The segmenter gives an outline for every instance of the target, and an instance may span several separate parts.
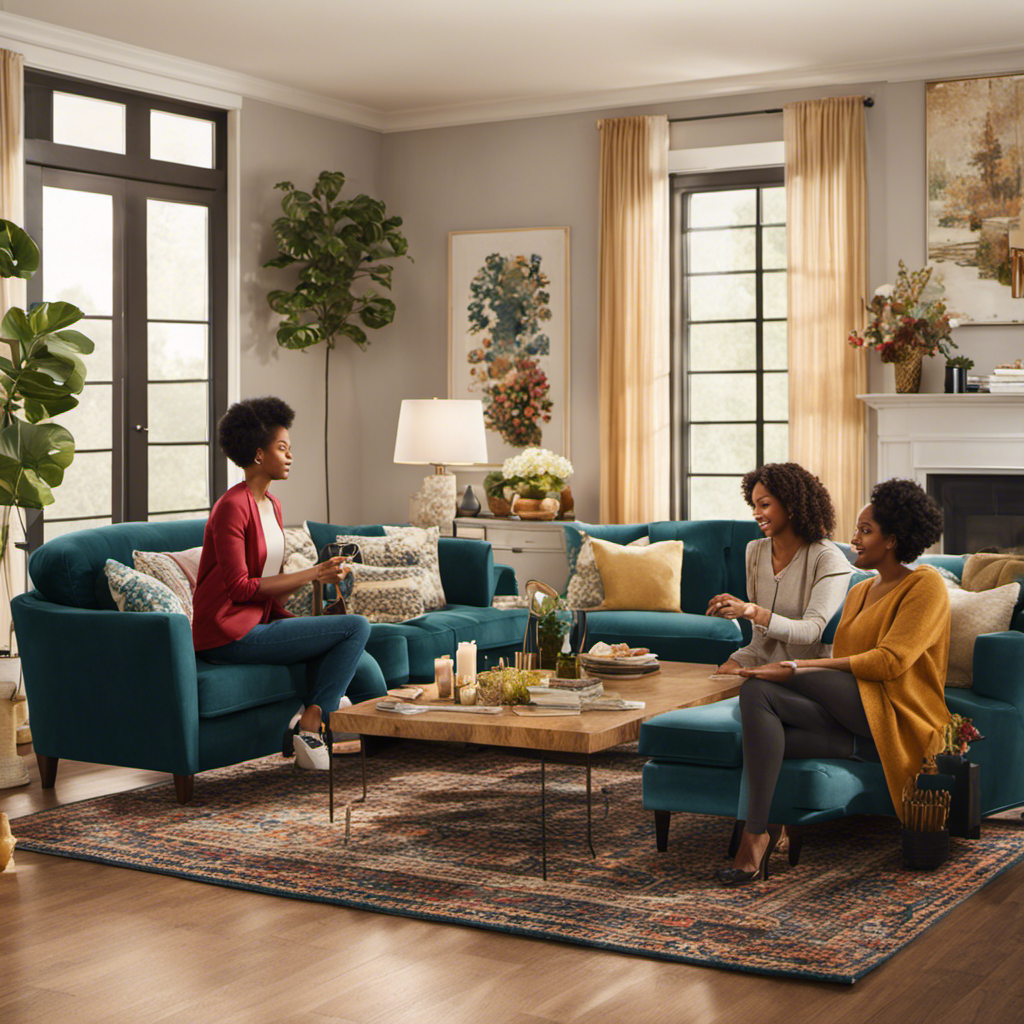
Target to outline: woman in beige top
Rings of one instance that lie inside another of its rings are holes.
[[[746,550],[747,601],[727,593],[711,598],[706,614],[726,618],[746,618],[753,623],[753,639],[718,668],[723,674],[783,660],[830,657],[832,647],[821,640],[826,625],[845,600],[852,567],[838,547],[828,539],[835,526],[835,512],[828,492],[818,478],[796,463],[767,464],[744,475],[742,490],[765,537],[749,543]]]

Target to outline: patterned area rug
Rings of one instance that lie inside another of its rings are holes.
[[[540,763],[507,751],[404,742],[369,759],[369,801],[345,805],[361,791],[359,757],[336,758],[338,812],[334,826],[327,821],[327,777],[295,770],[290,762],[274,756],[196,777],[194,803],[179,807],[169,783],[49,809],[15,820],[19,848],[171,875],[221,885],[690,963],[774,975],[853,983],[1024,856],[1024,829],[1018,819],[986,823],[981,841],[952,840],[951,860],[934,873],[903,870],[896,819],[857,817],[806,830],[801,863],[793,869],[780,857],[769,882],[727,891],[711,880],[712,871],[723,865],[732,823],[715,817],[673,815],[669,852],[656,853],[652,815],[641,808],[640,766],[634,747],[618,748],[594,759],[594,843],[598,858],[591,859],[585,840],[585,771],[573,765],[547,765],[548,881],[540,878]],[[351,813],[346,842],[346,805]]]

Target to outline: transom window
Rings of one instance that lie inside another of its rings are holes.
[[[743,473],[764,463],[788,460],[787,313],[785,195],[781,168],[755,172],[673,177],[673,441],[673,481],[674,515],[689,519],[745,518],[750,513],[739,489]]]

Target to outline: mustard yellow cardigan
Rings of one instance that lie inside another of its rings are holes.
[[[850,657],[851,672],[857,680],[865,713],[877,748],[897,815],[902,819],[902,794],[906,781],[919,772],[924,758],[942,748],[942,730],[951,718],[943,699],[949,648],[950,608],[946,587],[940,575],[929,567],[919,567],[879,600],[864,609],[864,602],[873,581],[868,579],[850,589],[834,639],[833,658]]]

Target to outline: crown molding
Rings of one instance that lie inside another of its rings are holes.
[[[957,51],[928,58],[903,61],[877,61],[768,72],[562,96],[462,104],[389,112],[274,83],[266,80],[0,11],[0,44],[24,53],[30,67],[229,109],[238,108],[247,97],[382,133],[422,130],[699,100],[723,99],[743,94],[878,82],[896,82],[991,75],[1024,71],[1024,49],[1018,44],[993,50]]]

